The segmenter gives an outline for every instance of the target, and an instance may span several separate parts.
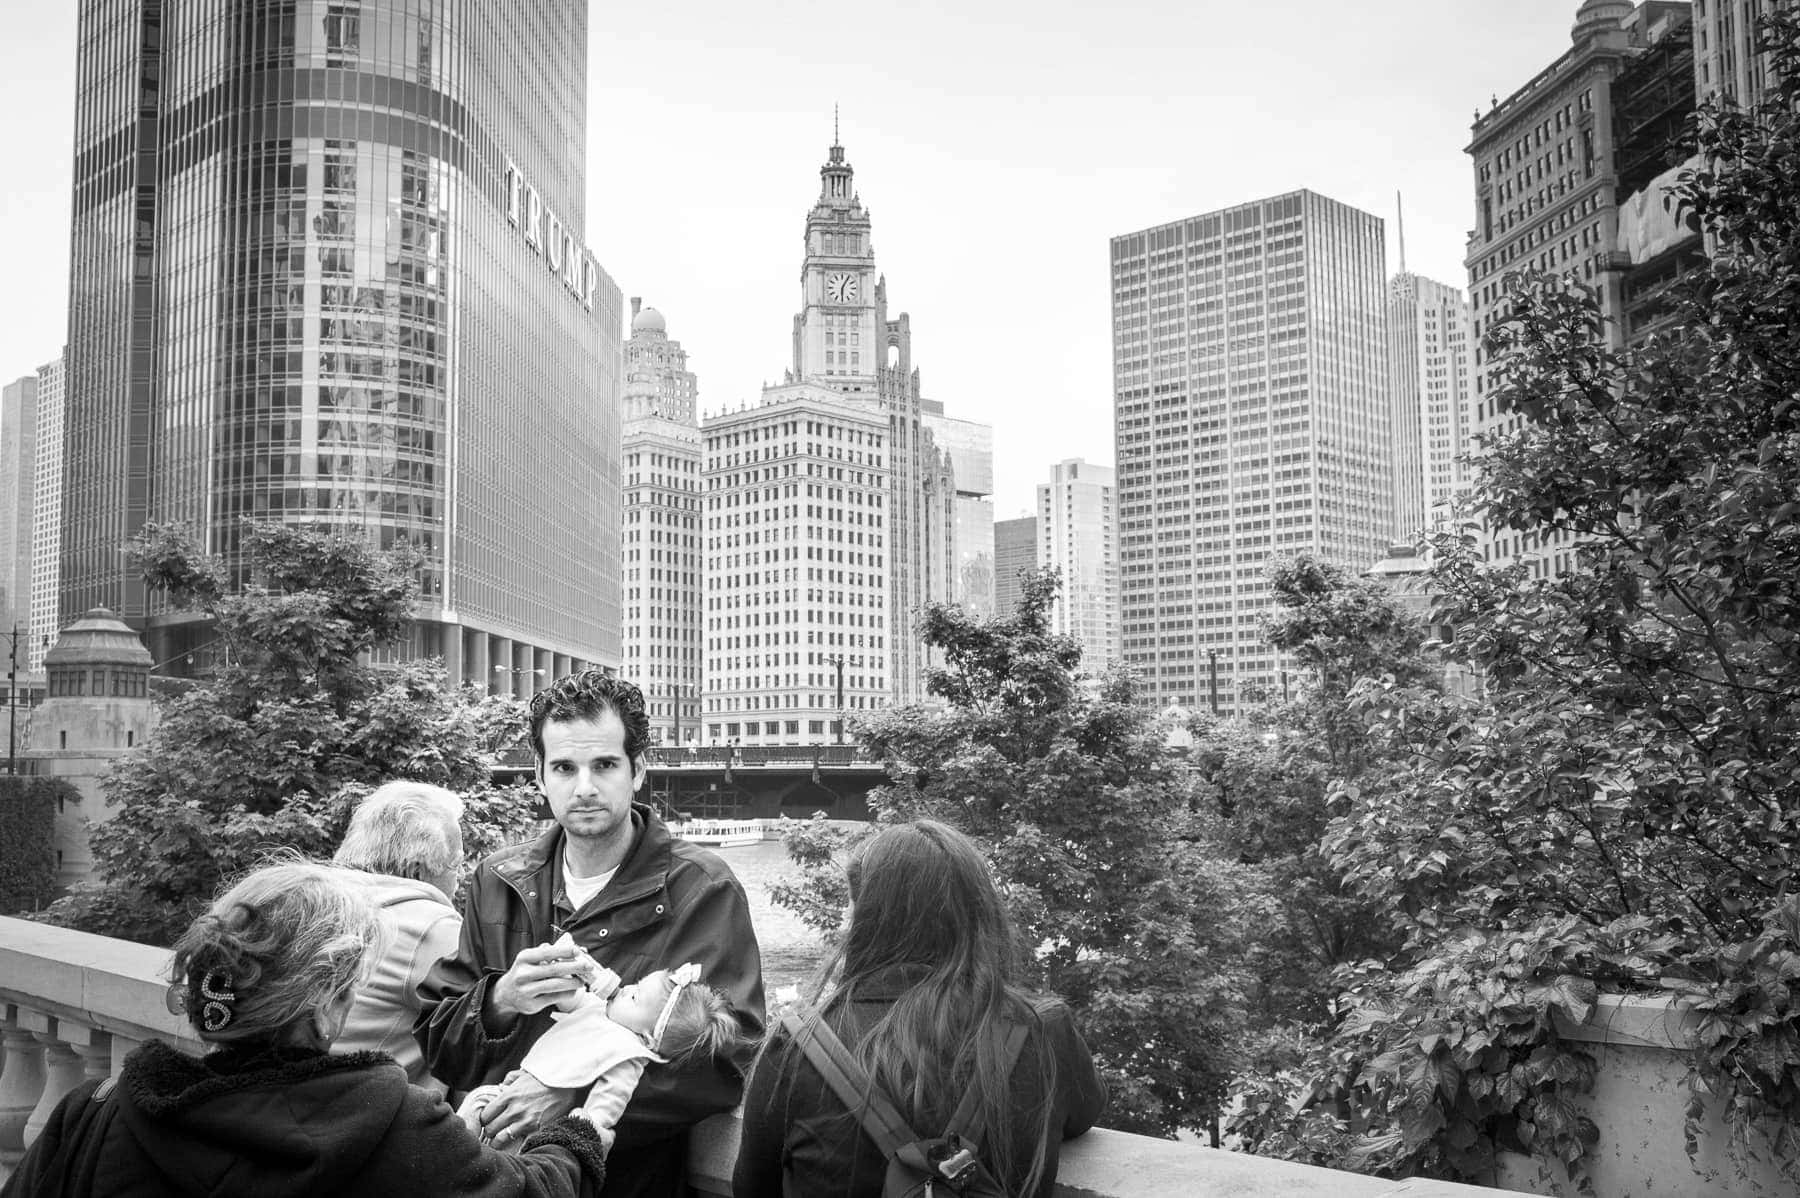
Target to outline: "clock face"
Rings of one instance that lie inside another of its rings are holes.
[[[834,273],[826,276],[825,285],[827,298],[833,303],[854,302],[857,295],[857,277],[846,273]]]

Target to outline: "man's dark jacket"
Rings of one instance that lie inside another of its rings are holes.
[[[729,996],[752,1045],[764,1031],[764,1002],[760,957],[742,885],[717,854],[671,837],[664,823],[644,804],[633,804],[634,844],[610,883],[578,912],[570,910],[562,885],[563,830],[556,826],[536,840],[492,854],[480,864],[465,894],[460,949],[430,972],[419,988],[422,1010],[414,1029],[429,1069],[438,1079],[458,1092],[504,1079],[551,1023],[550,1010],[519,1018],[504,1036],[488,1036],[481,1013],[490,988],[523,948],[554,941],[564,932],[628,984],[648,973],[692,961],[702,964],[701,981]],[[685,1131],[702,1118],[734,1108],[741,1097],[745,1060],[675,1069],[658,1065],[647,1070],[621,1120],[608,1162],[605,1198],[676,1193],[684,1171]]]

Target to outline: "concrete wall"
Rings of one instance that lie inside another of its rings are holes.
[[[1597,1060],[1595,1092],[1577,1101],[1579,1109],[1596,1123],[1600,1134],[1589,1164],[1596,1198],[1759,1198],[1800,1193],[1800,1184],[1784,1180],[1772,1159],[1756,1160],[1741,1176],[1726,1154],[1728,1134],[1721,1112],[1723,1101],[1715,1099],[1708,1108],[1695,1159],[1690,1160],[1684,1148],[1684,1116],[1689,1093],[1686,1080],[1692,1017],[1669,998],[1603,996],[1588,1024],[1560,1024],[1559,1031],[1567,1038],[1583,1041]],[[1499,1174],[1500,1183],[1538,1192],[1575,1193],[1562,1169],[1550,1170],[1534,1158],[1510,1156]],[[1766,1158],[1767,1141],[1758,1139]]]

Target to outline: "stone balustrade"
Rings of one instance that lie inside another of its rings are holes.
[[[5,1055],[0,1056],[0,1180],[10,1171],[63,1095],[85,1078],[111,1075],[132,1047],[158,1037],[197,1054],[202,1048],[182,1019],[169,1013],[165,1004],[167,951],[10,918],[0,918],[0,1024]],[[1064,1147],[1057,1188],[1058,1198],[1195,1198],[1207,1195],[1261,1195],[1279,1198],[1474,1198],[1500,1191],[1427,1180],[1390,1181],[1108,1131],[1094,1131]],[[735,1116],[720,1116],[702,1123],[694,1135],[691,1162],[696,1193],[728,1198],[740,1124]]]

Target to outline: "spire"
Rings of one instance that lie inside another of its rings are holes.
[[[1404,225],[1404,211],[1401,193],[1397,188],[1396,196],[1399,266],[1399,273],[1406,274],[1406,255]]]
[[[838,147],[841,145],[839,133],[839,105],[834,101],[833,138],[833,147]]]

